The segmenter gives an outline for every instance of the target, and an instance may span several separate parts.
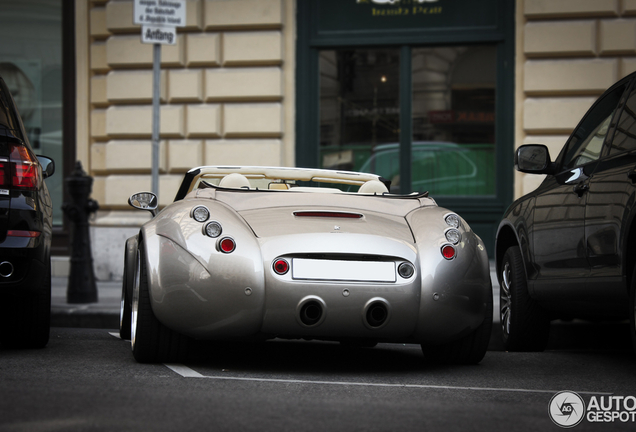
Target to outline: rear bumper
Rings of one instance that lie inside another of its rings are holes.
[[[333,239],[324,240],[312,234],[312,239],[302,236],[256,241],[251,245],[244,240],[236,251],[227,255],[211,255],[207,263],[202,262],[185,249],[163,236],[149,236],[145,237],[151,299],[154,313],[160,321],[174,330],[197,339],[230,339],[256,337],[306,338],[333,340],[360,339],[400,343],[412,342],[442,343],[461,337],[477,328],[483,322],[486,299],[491,293],[488,265],[482,266],[481,260],[465,252],[465,258],[451,262],[423,258],[411,244],[374,236],[357,236],[354,240],[334,243]],[[279,257],[290,258],[310,254],[332,254],[342,243],[348,246],[335,252],[342,255],[370,255],[372,251],[383,250],[383,259],[408,262],[414,264],[415,272],[412,277],[394,282],[366,282],[293,279],[291,273],[280,276],[273,270],[273,262]],[[307,321],[301,317],[311,307],[311,315],[320,309],[320,314]],[[379,321],[374,322],[370,314],[378,310]],[[344,241],[345,233],[337,238]]]

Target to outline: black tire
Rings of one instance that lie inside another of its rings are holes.
[[[135,272],[127,271],[126,267],[124,267],[120,310],[120,323],[119,334],[121,339],[127,340],[131,340],[131,315],[132,291],[128,282],[129,277],[128,274]]]
[[[7,348],[44,348],[49,341],[50,327],[51,292],[51,268],[49,260],[46,276],[43,284],[32,293],[24,294],[16,294],[3,301],[2,314],[0,321],[0,343]]]
[[[519,246],[509,247],[505,254],[500,269],[499,279],[500,285],[500,320],[502,328],[504,348],[508,351],[517,351],[530,352],[543,351],[547,344],[549,336],[550,322],[548,314],[529,296],[522,255]]]
[[[132,295],[135,271],[134,267],[136,264],[137,238],[136,236],[127,240],[125,248],[124,269],[122,284],[122,290],[120,312],[120,325],[119,332],[121,339],[127,340],[131,340],[131,333]]]
[[[486,307],[484,313],[484,319],[481,325],[474,331],[470,334],[456,341],[447,344],[439,345],[432,345],[422,344],[421,347],[426,361],[430,363],[443,364],[478,364],[485,356],[489,343],[492,330],[493,302],[492,287],[486,300]]]
[[[632,344],[635,354],[636,352],[636,267],[631,279],[631,283],[629,295],[629,312],[630,332]]]
[[[186,359],[189,342],[188,338],[168,328],[160,322],[153,313],[148,286],[148,278],[146,266],[143,241],[140,240],[137,255],[137,263],[135,270],[133,289],[132,306],[131,344],[134,357],[139,363],[180,362]]]

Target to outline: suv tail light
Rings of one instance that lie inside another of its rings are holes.
[[[31,153],[25,146],[19,145],[10,145],[11,152],[8,162],[6,159],[0,161],[0,188],[11,188],[26,189],[30,190],[37,189],[40,179],[37,161]]]

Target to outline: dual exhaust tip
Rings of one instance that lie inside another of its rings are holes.
[[[314,296],[307,296],[299,304],[297,309],[298,319],[304,326],[311,327],[317,326],[323,322],[326,316],[326,303],[320,297]],[[365,304],[362,313],[363,322],[368,329],[378,329],[384,326],[388,321],[390,313],[390,305],[385,299],[377,297],[370,300]]]
[[[8,278],[12,276],[14,272],[14,267],[12,263],[7,261],[2,261],[4,262],[0,262],[0,277],[4,278]]]

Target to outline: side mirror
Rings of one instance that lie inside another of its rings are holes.
[[[554,165],[551,160],[548,148],[544,145],[538,144],[529,144],[520,146],[515,153],[515,158],[514,162],[516,170],[527,173],[536,174],[554,174]]]
[[[153,193],[149,192],[141,192],[133,194],[129,199],[128,204],[133,207],[137,209],[150,211],[153,216],[156,216],[157,212],[158,204],[158,200],[157,196]]]
[[[54,161],[50,158],[45,156],[37,155],[38,160],[42,166],[42,170],[44,179],[50,177],[54,174],[55,170],[55,165]]]

